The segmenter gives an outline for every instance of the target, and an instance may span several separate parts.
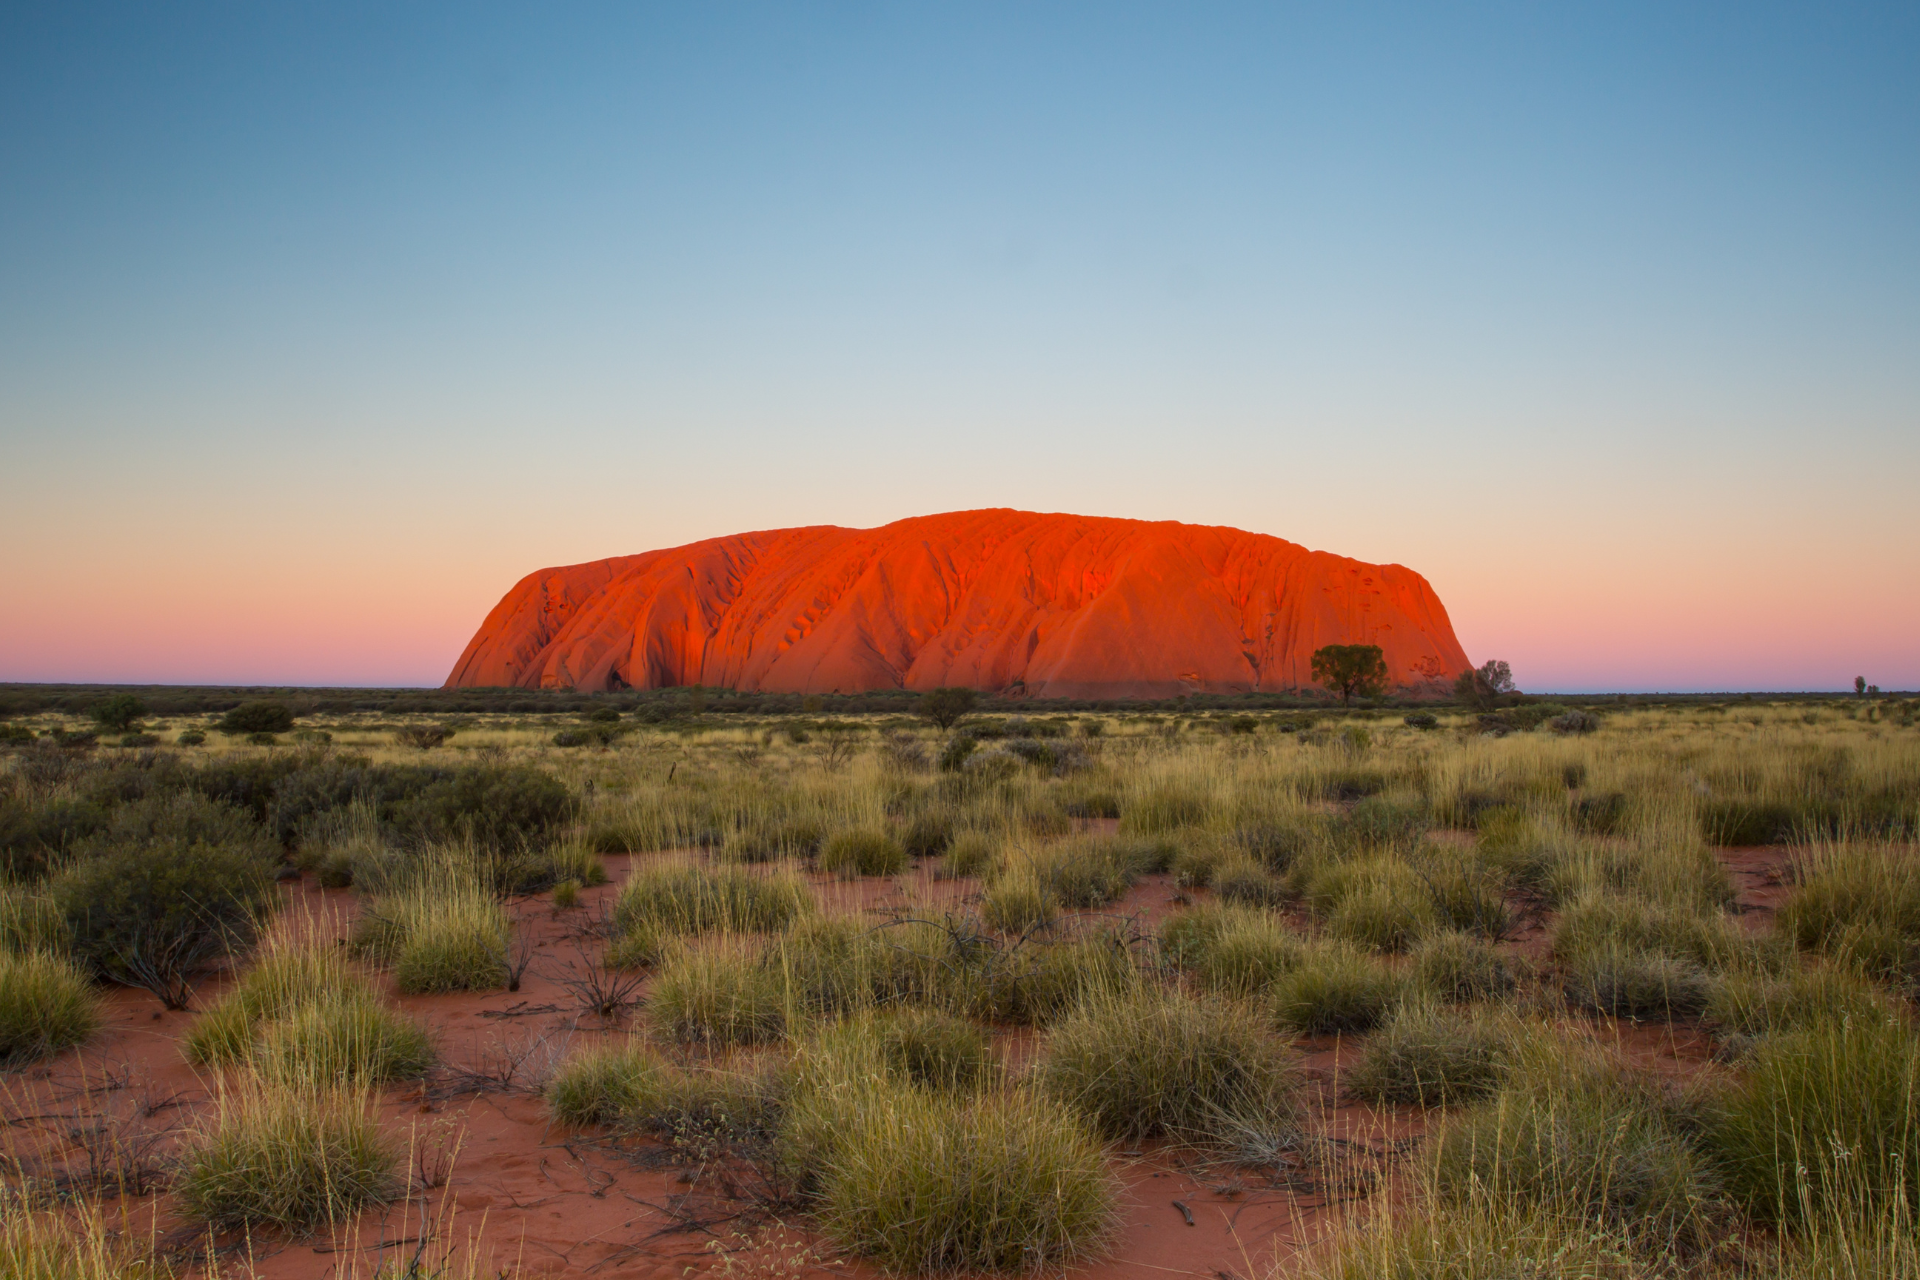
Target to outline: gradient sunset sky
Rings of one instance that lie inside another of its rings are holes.
[[[747,530],[998,506],[1231,525],[1426,574],[1472,659],[1507,658],[1523,688],[1564,691],[1920,687],[1920,6],[1904,5],[385,5],[12,5],[0,10],[0,680],[437,685],[493,601],[528,570]]]

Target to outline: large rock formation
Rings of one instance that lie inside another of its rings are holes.
[[[1450,679],[1469,666],[1441,603],[1423,576],[1399,565],[1372,565],[1231,528],[982,509],[909,519],[868,531],[824,526],[749,533],[529,574],[492,609],[448,677],[447,685],[602,689],[695,685],[775,692],[845,693],[958,685],[1052,697],[1109,698],[1298,688],[1312,685],[1310,655],[1328,643],[1377,643],[1397,684],[1415,687]]]

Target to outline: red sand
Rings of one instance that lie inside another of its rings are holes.
[[[782,693],[849,693],[957,685],[1054,697],[1158,697],[1184,693],[1295,689],[1311,685],[1310,655],[1326,643],[1369,643],[1382,647],[1393,684],[1414,688],[1449,680],[1470,666],[1440,601],[1422,575],[1399,565],[1372,565],[1235,529],[987,509],[909,519],[869,531],[823,526],[742,534],[672,549],[538,571],[524,578],[488,613],[445,685],[605,689],[701,685]]]
[[[263,1234],[251,1244],[224,1238],[223,1274],[291,1280],[371,1276],[382,1258],[409,1256],[422,1231],[443,1240],[464,1241],[478,1232],[483,1256],[528,1276],[587,1275],[675,1278],[724,1266],[730,1250],[736,1274],[874,1274],[806,1234],[804,1227],[674,1232],[665,1205],[690,1193],[722,1206],[723,1170],[692,1171],[664,1160],[656,1143],[617,1144],[550,1125],[536,1090],[551,1065],[617,1029],[581,1015],[561,983],[595,909],[615,893],[630,860],[608,858],[613,883],[583,893],[584,909],[556,915],[540,900],[520,904],[521,927],[535,940],[535,958],[520,991],[395,999],[438,1034],[444,1065],[427,1084],[387,1091],[379,1105],[386,1126],[431,1164],[434,1150],[459,1146],[450,1182],[314,1241]],[[1256,1173],[1195,1165],[1190,1157],[1147,1146],[1139,1151],[1114,1151],[1113,1168],[1125,1191],[1120,1231],[1107,1257],[1070,1273],[1096,1280],[1189,1276],[1251,1280],[1325,1235],[1334,1220],[1323,1186],[1280,1186]],[[164,1012],[146,992],[112,989],[106,1029],[86,1047],[0,1081],[11,1151],[51,1169],[84,1167],[80,1137],[100,1114],[119,1117],[120,1133],[153,1132],[164,1154],[209,1104],[211,1083],[183,1062],[177,1044],[194,1014]],[[1355,1176],[1384,1172],[1426,1122],[1416,1110],[1378,1110],[1339,1099],[1338,1076],[1357,1046],[1329,1037],[1298,1043],[1318,1097],[1315,1132],[1354,1141],[1345,1158]],[[1707,1068],[1712,1045],[1698,1027],[1580,1020],[1613,1039],[1634,1066],[1678,1078]],[[815,881],[825,904],[844,910],[920,903],[933,910],[976,889],[970,882],[936,882],[924,868],[907,880]],[[343,937],[355,909],[354,895],[304,882],[287,886],[290,926]],[[205,1242],[162,1195],[123,1199],[129,1227],[183,1252]],[[1723,855],[1741,886],[1741,905],[1764,920],[1783,856],[1779,850],[1734,850]],[[1149,877],[1118,908],[1149,925],[1169,910],[1176,891],[1165,877]],[[1031,1034],[1006,1036],[1009,1059],[1025,1058],[1035,1046]],[[204,1009],[221,994],[217,981],[202,989],[196,1003]]]

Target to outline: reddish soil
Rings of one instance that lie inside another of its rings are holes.
[[[294,1280],[372,1275],[381,1259],[410,1256],[423,1234],[441,1245],[477,1239],[481,1255],[526,1275],[684,1276],[717,1268],[750,1275],[871,1274],[794,1225],[717,1223],[689,1231],[670,1209],[704,1207],[713,1219],[742,1208],[715,1188],[728,1174],[673,1164],[658,1144],[620,1144],[551,1126],[536,1090],[554,1063],[619,1029],[583,1015],[563,983],[595,942],[589,926],[628,873],[628,858],[607,859],[612,884],[583,892],[581,909],[556,914],[541,899],[519,904],[520,927],[533,941],[533,960],[518,991],[395,999],[438,1034],[444,1065],[424,1084],[388,1091],[378,1105],[389,1132],[407,1141],[429,1183],[454,1154],[452,1178],[317,1240],[221,1239],[223,1274]],[[1186,1154],[1155,1147],[1115,1152],[1112,1169],[1125,1191],[1120,1230],[1107,1259],[1072,1272],[1094,1280],[1178,1275],[1248,1280],[1324,1236],[1338,1212],[1329,1203],[1351,1202],[1425,1127],[1419,1112],[1380,1110],[1340,1100],[1336,1084],[1356,1045],[1309,1037],[1298,1044],[1317,1093],[1316,1148],[1293,1164],[1263,1172],[1204,1166]],[[87,1132],[111,1133],[123,1144],[147,1141],[162,1162],[211,1103],[216,1081],[185,1064],[177,1044],[195,1014],[165,1011],[145,992],[116,988],[107,995],[107,1027],[87,1047],[0,1080],[10,1150],[31,1171],[80,1178],[89,1168]],[[1711,1066],[1712,1041],[1700,1027],[1579,1019],[1589,1032],[1614,1039],[1628,1062],[1680,1081]],[[940,910],[960,905],[976,885],[936,879],[924,868],[897,880],[815,881],[825,904],[842,910]],[[1781,895],[1782,849],[1727,850],[1748,922],[1764,927]],[[356,908],[355,896],[302,881],[287,885],[286,926],[344,938]],[[207,1244],[163,1193],[122,1197],[127,1227],[184,1256]],[[1174,907],[1178,892],[1165,877],[1148,877],[1115,910],[1151,928]],[[1010,1062],[1030,1057],[1036,1037],[1012,1032],[1002,1043]],[[1537,954],[1545,947],[1543,925],[1523,931],[1514,949]],[[215,979],[196,995],[201,1008],[217,999],[225,984]]]

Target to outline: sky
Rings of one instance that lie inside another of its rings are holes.
[[[1426,575],[1473,661],[1503,657],[1532,691],[1831,689],[1920,687],[1920,17],[1914,5],[822,4],[10,5],[0,9],[0,681],[438,685],[491,604],[527,571],[750,530],[822,523],[862,527],[938,511],[994,506],[1235,526]]]

